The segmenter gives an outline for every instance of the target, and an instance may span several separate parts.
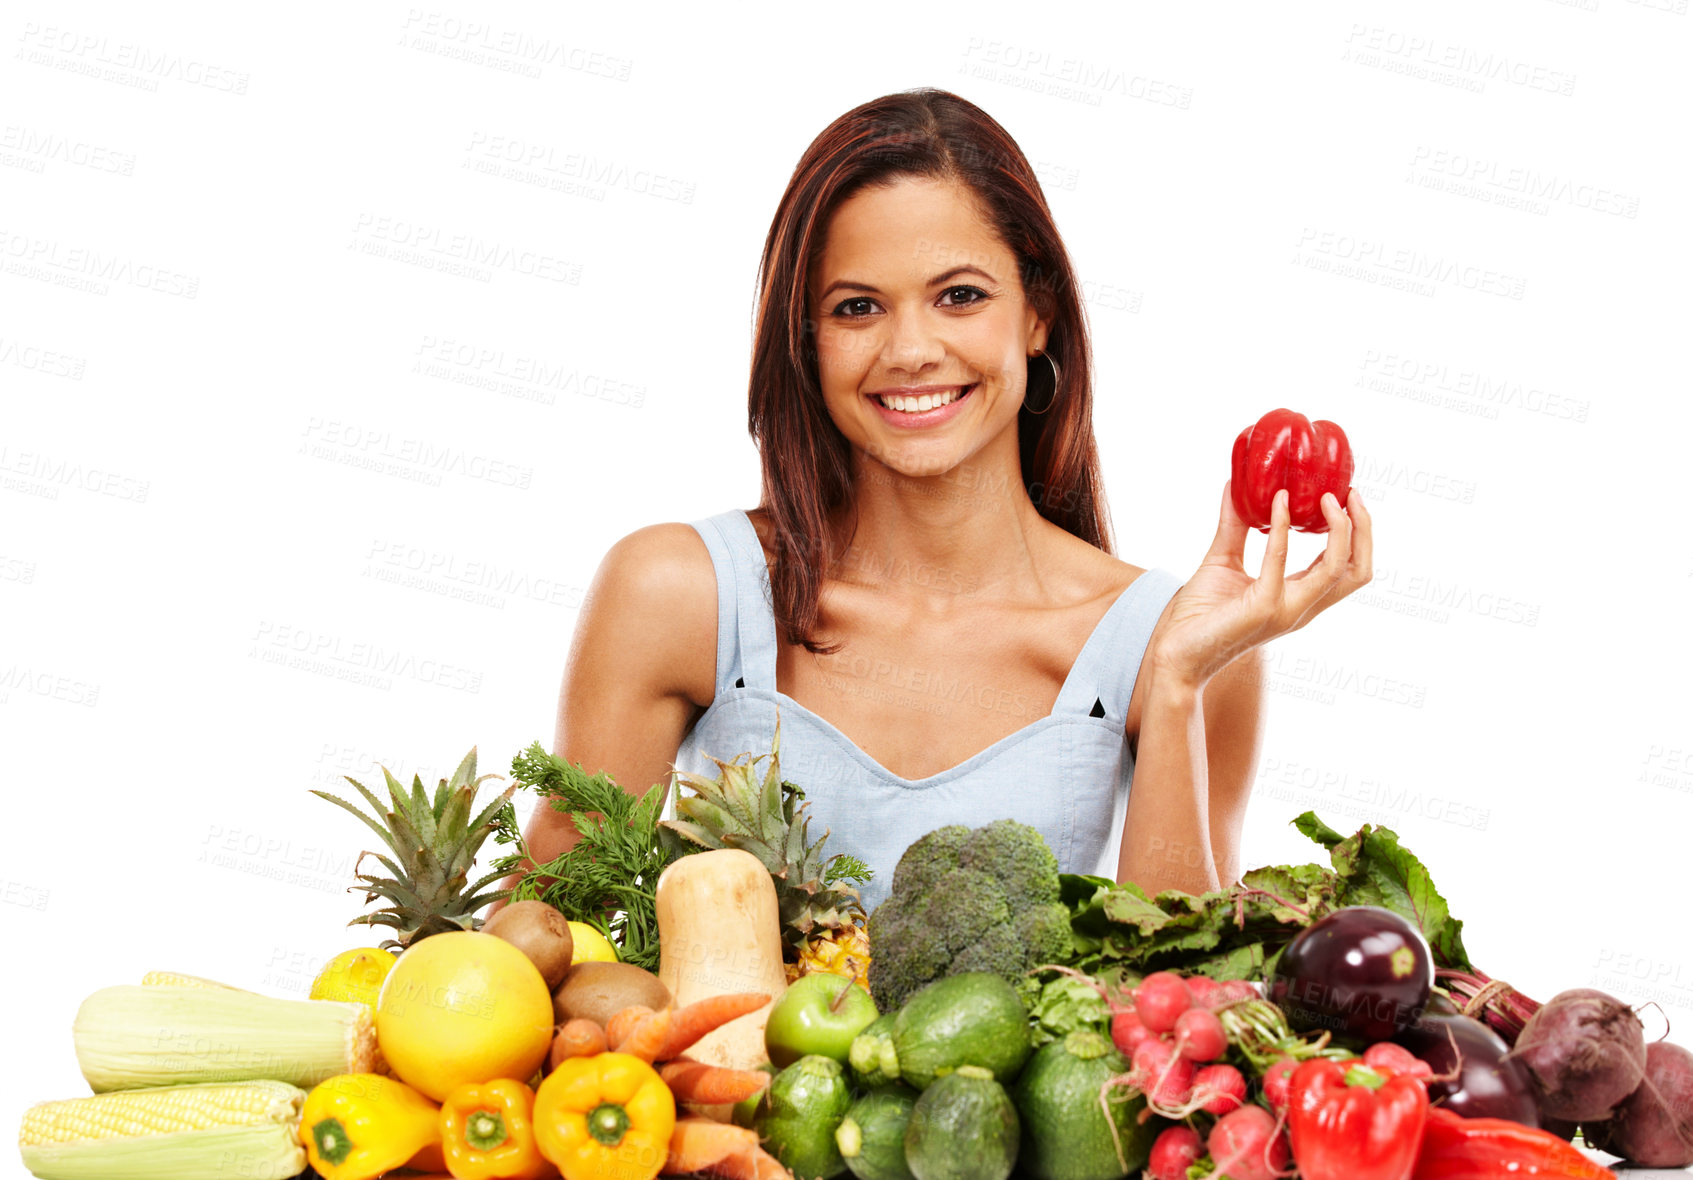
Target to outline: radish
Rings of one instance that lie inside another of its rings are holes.
[[[1247,1093],[1247,1082],[1239,1070],[1228,1064],[1205,1065],[1196,1072],[1193,1081],[1192,1100],[1201,1103],[1200,1109],[1213,1114],[1226,1114],[1244,1105]]]
[[[1264,1072],[1262,1086],[1264,1096],[1273,1111],[1278,1115],[1285,1112],[1288,1105],[1291,1074],[1297,1067],[1299,1062],[1291,1056],[1284,1056],[1275,1062]]]
[[[1693,1165],[1693,1052],[1661,1040],[1648,1045],[1642,1084],[1618,1106],[1611,1120],[1582,1124],[1583,1133],[1594,1146],[1650,1168],[1678,1168]]]
[[[1361,1056],[1366,1065],[1391,1071],[1396,1074],[1425,1078],[1431,1077],[1433,1072],[1430,1066],[1402,1046],[1389,1042],[1379,1042],[1368,1047]]]
[[[1183,1123],[1166,1128],[1156,1139],[1151,1150],[1146,1174],[1153,1180],[1186,1180],[1188,1168],[1205,1152],[1198,1132]]]
[[[1511,1052],[1531,1074],[1541,1113],[1572,1122],[1602,1121],[1610,1117],[1614,1108],[1636,1090],[1645,1072],[1647,1051],[1642,1023],[1626,1005],[1603,992],[1584,988],[1561,992],[1528,1019]]]
[[[1157,1034],[1146,1028],[1141,1022],[1134,1008],[1122,1008],[1113,1013],[1111,1028],[1111,1038],[1118,1050],[1128,1057],[1132,1057],[1136,1049],[1144,1040],[1157,1038]]]
[[[1135,992],[1134,1003],[1141,1022],[1145,1027],[1157,1033],[1172,1031],[1180,1015],[1191,1007],[1192,998],[1182,977],[1171,971],[1159,971],[1146,976]]]
[[[1173,1108],[1182,1106],[1190,1100],[1196,1066],[1193,1062],[1178,1055],[1172,1042],[1158,1037],[1145,1041],[1135,1050],[1130,1077],[1132,1084],[1144,1093],[1153,1105]]]
[[[1207,1147],[1216,1167],[1216,1175],[1226,1175],[1233,1180],[1274,1180],[1286,1167],[1289,1157],[1285,1138],[1278,1132],[1276,1119],[1260,1106],[1249,1105],[1219,1118],[1208,1136]]]
[[[1175,1024],[1175,1042],[1182,1056],[1197,1062],[1214,1061],[1223,1056],[1228,1047],[1228,1040],[1221,1022],[1214,1012],[1204,1007],[1194,1007],[1182,1012]]]

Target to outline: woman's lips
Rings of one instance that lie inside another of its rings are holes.
[[[897,427],[911,428],[937,425],[949,420],[958,413],[978,384],[957,387],[963,391],[950,402],[924,410],[899,410],[888,406],[881,395],[872,395],[870,399],[883,420]],[[915,401],[917,397],[902,397],[893,399],[908,405]],[[937,395],[929,394],[931,398]]]

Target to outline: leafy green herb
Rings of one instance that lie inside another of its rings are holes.
[[[1068,975],[1057,975],[1040,985],[1038,995],[1030,1006],[1031,1038],[1036,1048],[1050,1041],[1062,1039],[1071,1032],[1086,1029],[1109,1034],[1112,1015],[1109,1005],[1094,986]]]
[[[1453,918],[1425,868],[1390,829],[1366,824],[1352,837],[1344,837],[1308,811],[1292,821],[1296,829],[1329,849],[1331,865],[1266,866],[1246,873],[1237,885],[1196,895],[1171,890],[1151,897],[1133,883],[1114,884],[1102,878],[1068,875],[1061,879],[1064,900],[1070,907],[1079,956],[1071,965],[1115,982],[1168,968],[1220,979],[1266,979],[1281,948],[1309,924],[1337,909],[1352,905],[1377,905],[1403,915],[1427,937],[1438,966],[1473,971],[1461,938],[1462,921]]]
[[[588,775],[582,768],[548,753],[536,742],[513,759],[513,777],[518,787],[533,790],[554,808],[568,814],[581,838],[564,854],[523,874],[510,900],[538,899],[558,909],[568,919],[588,923],[618,946],[621,959],[655,972],[660,958],[654,894],[660,872],[689,849],[658,827],[666,789],[661,783],[638,797],[626,791],[605,774]],[[503,872],[518,872],[530,857],[515,821],[515,812],[509,809],[495,836],[497,843],[515,847],[515,852],[497,860],[494,867]]]

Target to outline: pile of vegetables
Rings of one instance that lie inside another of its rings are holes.
[[[1470,960],[1456,920],[1424,867],[1390,830],[1367,825],[1348,838],[1306,812],[1294,825],[1329,850],[1330,863],[1255,869],[1234,886],[1198,896],[1171,891],[1151,897],[1134,885],[1070,874],[1057,877],[1058,899],[1071,915],[1072,948],[1029,971],[1015,954],[985,963],[974,942],[951,944],[949,930],[997,930],[1012,912],[984,860],[960,865],[961,853],[990,830],[943,829],[912,844],[896,873],[894,896],[872,915],[872,989],[884,1014],[856,1039],[844,1063],[858,1103],[878,1097],[870,1146],[882,1145],[896,1114],[920,1099],[935,1076],[978,1065],[1004,1088],[1021,1126],[1018,1152],[1000,1153],[990,1124],[972,1125],[967,1174],[1110,1179],[1143,1170],[1155,1180],[1305,1176],[1309,1180],[1424,1180],[1473,1175],[1608,1176],[1571,1142],[1574,1137],[1648,1167],[1693,1165],[1693,1053],[1664,1041],[1647,1046],[1641,1020],[1617,999],[1585,988],[1563,993],[1542,1005],[1481,973]],[[1007,1070],[1008,1018],[975,1012],[989,978],[1025,1003],[1032,1062]],[[945,893],[964,913],[952,924],[918,918],[940,910],[940,881],[975,883],[974,894]],[[861,1177],[926,1175],[909,1149],[906,1172],[850,1168]],[[956,978],[975,982],[937,1011],[937,990]],[[1070,1090],[1053,1099],[1043,1079],[1058,1061]],[[877,988],[877,964],[900,967],[899,985]],[[856,1120],[843,1120],[847,1141],[866,1140]],[[888,1086],[905,1086],[907,1103],[889,1102]],[[1012,834],[1004,823],[991,825],[1001,846]],[[1029,856],[1003,859],[1026,873]]]

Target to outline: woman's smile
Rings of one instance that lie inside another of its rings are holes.
[[[876,405],[884,421],[901,428],[921,428],[935,426],[950,420],[961,412],[977,382],[960,386],[942,386],[936,385],[883,390],[869,395],[870,400]]]

